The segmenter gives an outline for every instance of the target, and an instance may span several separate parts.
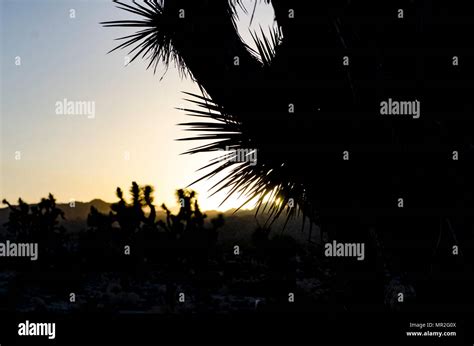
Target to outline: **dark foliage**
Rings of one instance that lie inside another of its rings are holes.
[[[119,7],[142,17],[139,24],[157,36],[143,36],[137,46],[157,53],[149,56],[152,63],[168,63],[171,56],[183,70],[188,72],[202,89],[203,95],[191,95],[194,106],[184,111],[202,121],[183,124],[189,130],[202,133],[186,140],[213,140],[213,142],[190,150],[192,154],[229,148],[258,150],[257,165],[229,160],[216,160],[205,167],[211,171],[202,178],[210,178],[225,170],[227,174],[214,188],[259,199],[259,210],[269,209],[271,217],[279,217],[284,210],[293,217],[299,210],[333,239],[374,243],[373,229],[379,242],[389,249],[382,258],[390,269],[411,280],[418,280],[419,290],[427,283],[418,276],[421,271],[433,279],[429,269],[433,259],[433,249],[441,246],[436,240],[449,223],[451,236],[445,240],[442,261],[447,260],[450,248],[455,244],[465,249],[458,275],[464,280],[472,271],[473,209],[473,133],[471,91],[469,84],[474,78],[472,64],[467,63],[454,67],[451,60],[454,55],[468,56],[472,43],[465,16],[470,11],[465,3],[457,1],[446,3],[423,1],[307,1],[271,0],[278,29],[263,39],[256,39],[257,51],[251,50],[239,37],[235,24],[235,6],[243,5],[238,1],[213,1],[167,0],[128,5],[116,0]],[[421,101],[421,118],[383,117],[379,112],[380,102],[389,98]],[[376,248],[371,248],[365,269],[348,267],[341,270],[368,272],[379,266]],[[381,285],[387,280],[383,272],[366,279]],[[105,22],[110,26],[130,26],[130,21]],[[364,299],[378,299],[374,293],[365,291]],[[462,159],[453,162],[452,154],[456,149]],[[342,153],[347,150],[352,159],[343,162]],[[405,199],[405,208],[396,207],[400,197]],[[342,65],[344,55],[350,58],[349,66]],[[397,18],[397,10],[404,9],[404,18]],[[291,198],[297,203],[293,209],[288,206]],[[127,37],[127,46],[138,42]],[[184,10],[185,16],[179,17],[179,10]],[[289,105],[294,105],[294,112],[289,112]],[[272,196],[267,203],[263,196]]]

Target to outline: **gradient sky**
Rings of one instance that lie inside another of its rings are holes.
[[[104,28],[98,22],[128,18],[132,15],[118,9],[109,0],[0,0],[1,8],[1,55],[1,104],[0,131],[1,135],[0,196],[14,202],[20,197],[32,204],[52,192],[59,201],[66,202],[70,200],[83,201],[99,198],[110,202],[116,199],[114,195],[117,185],[128,191],[132,181],[154,185],[156,202],[175,206],[174,189],[185,187],[201,175],[197,171],[212,155],[179,155],[195,143],[174,141],[188,135],[175,124],[192,119],[174,108],[185,106],[182,91],[198,92],[198,88],[189,80],[181,80],[176,70],[171,66],[162,81],[163,68],[154,75],[151,70],[146,71],[146,62],[137,60],[125,68],[124,61],[128,50],[105,54],[116,45],[115,38],[132,33],[134,29]],[[64,99],[95,102],[96,114],[93,120],[84,115],[56,115],[55,103]],[[198,192],[201,206],[205,209],[217,209],[223,194],[209,199],[208,189],[216,180],[192,186]],[[258,6],[251,28],[266,27],[273,21],[272,8],[263,4]],[[241,13],[239,27],[242,37],[249,43],[249,17]],[[241,202],[234,198],[218,209],[223,210],[238,206]],[[21,66],[15,66],[15,57],[21,57]],[[70,9],[75,9],[76,18],[70,18]],[[21,151],[21,160],[14,159],[17,151]],[[252,0],[246,0],[248,7],[253,9]],[[130,160],[125,160],[125,152],[130,152]]]

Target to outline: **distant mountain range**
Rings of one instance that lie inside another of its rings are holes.
[[[255,219],[255,212],[251,210],[240,210],[235,213],[235,208],[225,212],[221,212],[213,210],[205,212],[208,221],[220,214],[224,214],[225,224],[221,230],[219,237],[226,241],[247,241],[259,224],[263,226],[267,218],[265,215],[260,215]],[[89,202],[76,202],[74,207],[70,207],[69,203],[60,203],[56,205],[64,211],[66,219],[62,225],[70,232],[78,232],[87,228],[87,217],[92,206],[103,213],[109,213],[111,204],[99,199],[95,199]],[[296,239],[305,242],[308,240],[309,228],[306,223],[304,231],[301,227],[302,219],[289,221],[284,231],[283,227],[285,220],[285,216],[283,216],[272,225],[272,232],[275,234],[282,232],[290,235]],[[8,220],[9,208],[0,208],[0,232],[5,231],[3,226]],[[318,227],[313,227],[312,240],[319,243],[320,236]],[[157,206],[157,219],[164,220],[166,215],[162,208]]]

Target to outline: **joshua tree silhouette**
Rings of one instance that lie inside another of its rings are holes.
[[[138,19],[104,22],[104,26],[139,28],[138,32],[122,38],[123,42],[114,49],[132,47],[133,61],[138,57],[149,58],[149,67],[175,63],[184,75],[189,75],[202,90],[202,95],[187,94],[194,106],[184,110],[201,121],[180,124],[202,135],[183,140],[214,140],[208,144],[189,150],[190,154],[229,149],[258,150],[258,163],[252,164],[224,156],[209,163],[210,172],[200,179],[206,179],[226,170],[227,174],[216,186],[216,190],[229,188],[229,194],[242,194],[259,200],[257,211],[268,209],[275,219],[285,210],[290,217],[302,212],[333,238],[370,242],[370,228],[383,234],[377,239],[402,247],[409,240],[414,248],[403,250],[403,258],[392,257],[394,270],[425,270],[426,264],[418,258],[431,258],[431,249],[423,245],[434,241],[442,219],[463,220],[464,226],[458,239],[472,239],[468,229],[474,220],[463,212],[474,206],[472,179],[473,138],[469,89],[461,84],[473,78],[473,67],[453,64],[454,47],[461,53],[471,46],[468,32],[461,25],[465,6],[458,3],[443,6],[426,1],[394,1],[374,2],[266,0],[274,9],[277,28],[261,38],[254,37],[257,50],[253,50],[241,40],[235,25],[238,6],[243,7],[242,1],[149,0],[143,4],[114,1],[119,8],[138,15]],[[379,104],[389,98],[421,102],[422,114],[420,120],[381,116]],[[447,88],[440,80],[457,78],[459,84],[445,82],[456,88]],[[463,163],[451,160],[455,151]],[[375,256],[368,254],[369,264]]]
[[[31,206],[26,203],[20,198],[18,201],[18,206],[12,206],[5,198],[2,202],[8,206],[10,210],[9,219],[5,226],[12,236],[19,241],[53,241],[56,236],[61,236],[65,231],[64,227],[59,224],[59,219],[65,219],[64,212],[56,206],[56,201],[53,195],[49,194],[48,198],[42,198],[40,202],[36,205]]]
[[[164,231],[176,239],[185,236],[193,236],[195,241],[202,236],[206,244],[214,243],[217,239],[217,232],[224,224],[224,220],[222,214],[210,220],[211,222],[209,226],[205,224],[206,215],[200,209],[197,199],[197,195],[195,191],[183,189],[176,190],[176,197],[180,208],[177,214],[173,214],[164,203],[162,207],[166,214],[166,220],[157,220],[156,209],[154,204],[153,187],[148,185],[141,187],[135,182],[133,182],[130,191],[131,199],[131,203],[127,203],[121,189],[117,187],[116,194],[119,200],[111,205],[111,210],[108,215],[100,213],[96,208],[92,206],[88,218],[88,226],[94,231],[101,231],[111,232],[114,223],[117,223],[123,240],[131,240],[135,238],[137,234],[143,231]],[[148,208],[147,213],[144,208]]]

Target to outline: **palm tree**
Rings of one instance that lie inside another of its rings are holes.
[[[439,214],[448,215],[464,199],[463,208],[474,207],[474,199],[465,197],[466,191],[472,192],[472,165],[449,166],[450,155],[455,149],[465,161],[473,159],[473,136],[471,123],[467,120],[472,103],[448,117],[437,109],[451,110],[454,105],[465,105],[470,98],[468,88],[444,89],[428,88],[418,80],[437,80],[441,70],[451,71],[450,58],[439,63],[435,50],[450,57],[448,47],[471,47],[468,31],[449,25],[434,26],[438,13],[447,13],[452,17],[461,17],[466,8],[459,5],[438,5],[422,1],[402,3],[402,11],[389,2],[315,1],[265,0],[274,9],[276,29],[254,36],[256,51],[244,43],[236,30],[237,7],[243,8],[242,1],[148,0],[143,4],[114,1],[119,8],[139,16],[135,19],[104,22],[104,26],[138,28],[138,32],[121,38],[122,42],[115,49],[132,47],[133,60],[142,57],[149,60],[149,68],[173,63],[200,87],[202,95],[186,93],[187,100],[194,105],[183,110],[198,120],[180,125],[199,134],[182,140],[204,140],[213,142],[190,149],[187,153],[194,154],[219,150],[258,150],[257,163],[236,159],[236,154],[225,155],[204,166],[210,171],[198,180],[210,178],[221,172],[227,173],[215,186],[215,192],[228,188],[228,194],[245,195],[247,200],[258,199],[257,212],[268,210],[273,220],[285,212],[290,217],[303,213],[312,223],[317,223],[332,237],[369,242],[370,226],[385,233],[384,240],[431,242],[440,222]],[[381,117],[378,106],[381,101],[392,97],[404,100],[420,99],[424,113],[419,121]],[[411,208],[397,208],[397,201],[403,196]],[[463,79],[472,80],[474,70],[465,67]],[[463,181],[454,192],[450,187],[450,181]],[[406,257],[408,264],[421,254],[414,251],[412,257]]]

